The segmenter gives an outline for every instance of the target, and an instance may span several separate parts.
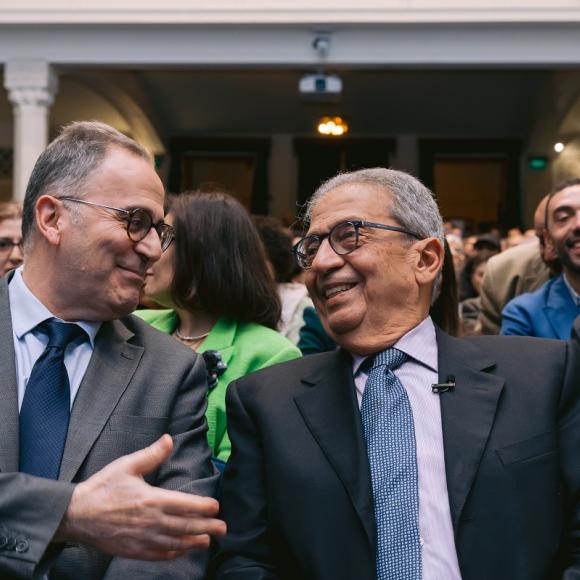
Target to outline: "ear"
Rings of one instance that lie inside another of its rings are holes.
[[[432,284],[443,265],[444,257],[444,248],[442,243],[436,238],[428,238],[414,244],[414,248],[417,253],[415,268],[415,275],[417,282],[420,286],[424,286]]]
[[[62,202],[55,198],[49,195],[41,195],[36,203],[35,214],[36,225],[39,233],[49,244],[56,245],[60,243],[62,231],[62,215],[63,209]]]
[[[557,251],[552,237],[547,229],[544,229],[543,234],[544,245],[543,258],[544,261],[549,262],[556,260],[558,257]]]

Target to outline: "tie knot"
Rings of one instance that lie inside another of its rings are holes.
[[[389,370],[394,370],[399,367],[408,359],[408,355],[397,349],[391,347],[375,355],[372,361],[371,370],[385,365]]]
[[[55,347],[65,349],[69,343],[84,334],[85,334],[82,328],[76,324],[60,322],[54,319],[50,319],[43,322],[40,326],[41,330],[47,334],[49,338],[47,347]]]

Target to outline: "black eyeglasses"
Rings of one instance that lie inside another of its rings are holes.
[[[375,228],[402,233],[413,237],[420,240],[422,237],[406,229],[401,227],[357,220],[351,220],[336,224],[326,235],[311,235],[304,238],[297,243],[292,249],[298,264],[302,269],[309,269],[311,266],[324,239],[328,238],[330,246],[337,255],[346,255],[352,252],[359,247],[359,230],[362,228]]]
[[[123,221],[127,224],[126,230],[129,238],[134,242],[138,242],[144,239],[148,234],[151,228],[155,229],[160,239],[162,252],[168,249],[175,237],[174,229],[171,225],[167,224],[162,221],[157,224],[153,223],[153,219],[148,210],[141,208],[136,208],[131,210],[121,209],[72,197],[59,197],[59,199],[66,201],[79,203],[104,209],[118,213]]]
[[[19,247],[22,251],[22,240],[15,242],[9,238],[0,238],[0,257],[4,257],[12,252],[14,247]]]

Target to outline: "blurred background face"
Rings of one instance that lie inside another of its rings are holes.
[[[482,282],[486,271],[487,266],[487,262],[483,262],[476,267],[473,272],[471,277],[471,281],[472,285],[478,296],[480,295]]]
[[[21,227],[22,220],[18,218],[9,218],[4,220],[0,221],[0,276],[17,267],[22,263],[23,259],[21,244],[22,240]]]
[[[147,274],[144,290],[143,290],[145,297],[164,307],[173,308],[174,306],[171,296],[171,290],[174,274],[174,247],[177,242],[175,239],[171,246],[164,252],[159,260],[152,265]],[[171,213],[166,216],[164,222],[173,226],[174,221]]]
[[[448,234],[446,238],[452,255],[454,268],[456,275],[460,275],[465,263],[466,257],[463,243],[462,238],[454,234]]]
[[[554,195],[549,204],[548,238],[551,243],[549,245],[554,248],[562,265],[572,272],[580,274],[580,186],[575,185],[564,189]]]

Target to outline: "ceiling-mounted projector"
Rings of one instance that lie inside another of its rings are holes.
[[[308,100],[326,101],[339,99],[342,91],[342,80],[337,75],[315,74],[303,76],[299,82],[299,91],[302,97]]]

